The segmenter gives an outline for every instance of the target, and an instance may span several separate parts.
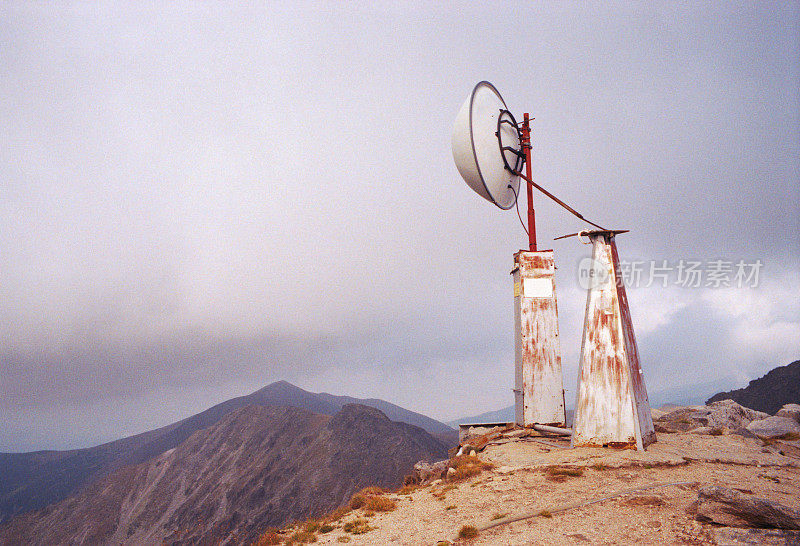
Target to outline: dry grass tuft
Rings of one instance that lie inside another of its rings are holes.
[[[317,542],[317,537],[313,532],[303,531],[294,533],[286,542],[285,545],[298,544],[307,544]]]
[[[341,520],[345,516],[350,513],[351,509],[347,506],[342,506],[335,509],[327,515],[323,517],[323,521],[328,522],[332,522]]]
[[[492,521],[498,520],[503,518],[507,516],[509,514],[505,513],[496,513],[489,519]]]
[[[477,537],[479,533],[476,527],[469,525],[464,525],[460,530],[458,534],[458,538],[467,540],[472,539]]]
[[[372,530],[367,520],[362,518],[358,518],[354,520],[345,524],[343,528],[344,531],[355,535],[364,534]]]
[[[547,510],[543,510],[537,514],[541,517],[548,518],[552,518],[553,516],[551,512]]]
[[[453,473],[448,470],[447,479],[451,481],[462,481],[479,474],[484,470],[489,470],[495,467],[492,464],[482,461],[476,456],[464,455],[452,458],[447,466],[453,469]]]
[[[419,487],[416,485],[410,484],[404,486],[398,490],[398,494],[403,495],[407,495],[415,491]]]
[[[710,435],[715,436],[719,436],[723,435],[723,429],[720,427],[713,427],[709,432]]]
[[[335,529],[335,527],[329,524],[323,524],[319,527],[318,531],[320,534],[324,534],[329,532]]]
[[[374,497],[369,497],[366,502],[365,509],[370,511],[379,512],[384,512],[391,511],[396,509],[396,502],[393,500],[386,497],[380,496]]]
[[[367,501],[367,497],[360,493],[355,493],[351,498],[349,503],[349,507],[354,510],[361,508],[365,505]]]
[[[380,495],[384,494],[384,490],[379,487],[375,486],[371,486],[362,489],[359,493],[366,496],[373,496]]]
[[[556,466],[552,466],[545,469],[545,474],[548,480],[556,482],[563,482],[572,477],[579,477],[583,475],[583,468],[575,468]]]

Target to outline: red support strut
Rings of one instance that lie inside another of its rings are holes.
[[[524,113],[522,132],[522,145],[525,155],[525,159],[526,175],[528,180],[532,180],[531,161],[530,126],[530,119],[528,113]],[[533,188],[528,182],[527,188],[528,225],[529,243],[530,251],[537,251],[535,223],[535,213],[533,205]]]

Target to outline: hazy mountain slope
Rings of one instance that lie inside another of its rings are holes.
[[[248,395],[231,399],[171,425],[90,448],[66,451],[45,451],[29,453],[0,453],[0,523],[16,514],[40,508],[63,499],[80,487],[122,466],[141,463],[177,446],[197,431],[213,425],[230,412],[249,405],[270,406],[291,406],[322,414],[333,415],[346,403],[351,401],[370,406],[381,405],[389,409],[393,419],[419,425],[438,437],[450,440],[458,435],[453,431],[450,437],[442,433],[443,424],[380,400],[362,400],[346,397],[337,397],[307,392],[285,381],[278,381]]]
[[[461,424],[495,423],[506,422],[515,422],[515,407],[513,405],[497,410],[488,412],[473,416],[463,417],[446,423],[453,427],[457,427]],[[574,416],[574,409],[567,409],[565,413],[568,426],[571,426]]]
[[[445,458],[444,447],[420,427],[394,422],[375,409],[359,405],[346,405],[333,417],[289,407],[250,406],[231,412],[212,427],[197,432],[177,447],[148,462],[118,470],[83,489],[80,493],[41,511],[23,515],[0,527],[0,544],[113,544],[218,543],[227,538],[233,543],[252,541],[267,527],[331,510],[345,502],[355,491],[368,485],[398,486],[417,460]]]
[[[347,404],[360,404],[376,408],[385,414],[390,420],[402,422],[417,426],[424,429],[444,443],[448,447],[455,447],[458,442],[458,432],[446,424],[435,420],[431,418],[379,399],[360,399],[347,396],[334,395],[327,393],[319,393],[319,398],[341,407]]]
[[[784,405],[790,403],[800,403],[800,359],[786,366],[775,368],[762,377],[749,382],[748,386],[744,388],[716,394],[707,400],[706,404],[716,401],[727,399],[731,399],[743,406],[759,411],[774,414]]]
[[[515,421],[515,407],[512,403],[512,405],[501,409],[487,412],[472,416],[462,417],[449,422],[447,424],[452,427],[457,427],[461,424],[478,423],[488,423],[511,422]]]

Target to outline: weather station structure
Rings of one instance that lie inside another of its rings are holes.
[[[521,180],[526,184],[528,248],[515,252],[513,266],[515,372],[515,426],[571,436],[571,446],[615,446],[642,449],[656,440],[625,291],[622,284],[614,236],[625,231],[608,230],[588,220],[533,180],[531,157],[531,117],[526,112],[519,123],[495,87],[483,80],[475,86],[457,114],[452,135],[452,152],[457,169],[469,187],[482,197],[503,210],[518,206]],[[533,201],[535,189],[596,229],[560,237],[587,236],[594,248],[588,292],[573,429],[567,428],[555,280],[555,260],[553,249],[538,250]],[[489,426],[464,424],[461,431],[473,426]]]

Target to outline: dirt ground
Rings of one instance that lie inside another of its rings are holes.
[[[800,511],[800,449],[784,451],[796,456],[785,456],[758,440],[734,435],[712,436],[687,433],[663,434],[645,452],[592,448],[566,449],[553,440],[519,439],[488,447],[478,456],[496,467],[460,483],[437,482],[404,495],[390,494],[398,509],[365,517],[364,510],[356,510],[337,523],[334,530],[317,536],[319,544],[349,543],[355,545],[397,544],[421,545],[447,541],[454,545],[460,529],[467,524],[479,528],[522,514],[545,511],[550,513],[482,530],[476,538],[462,543],[523,545],[528,544],[677,544],[742,543],[725,539],[725,530],[695,521],[690,509],[700,487],[714,485],[735,489],[747,495],[772,500]],[[372,530],[360,535],[345,532],[342,525],[357,518],[366,518]],[[573,476],[549,476],[547,469],[555,466],[570,469]],[[576,504],[607,497],[622,492],[626,494],[575,508]]]

